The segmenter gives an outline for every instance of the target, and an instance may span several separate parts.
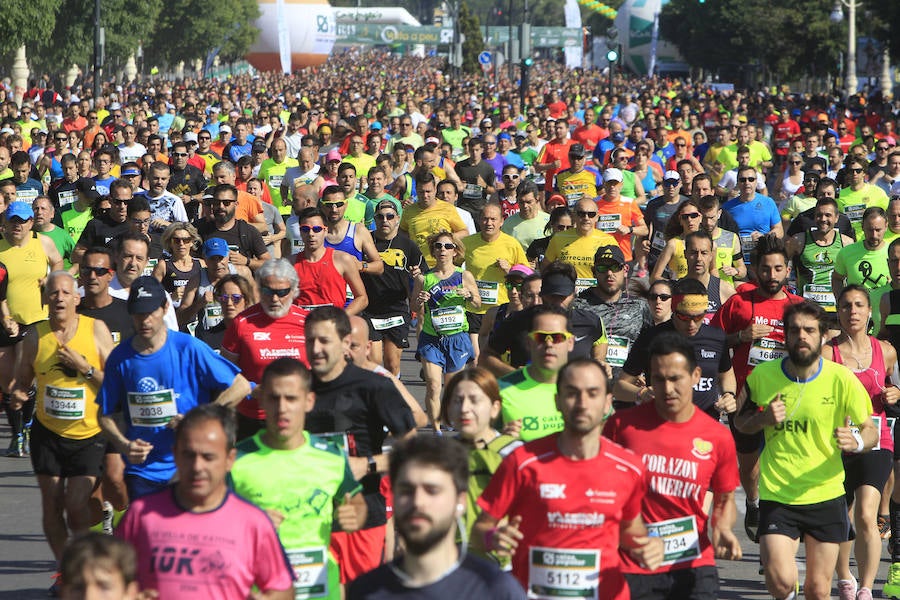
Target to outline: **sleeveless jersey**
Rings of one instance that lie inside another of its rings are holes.
[[[838,252],[844,247],[840,232],[835,229],[834,238],[831,244],[824,246],[817,244],[808,230],[805,235],[805,244],[802,252],[795,260],[798,272],[798,292],[804,297],[818,303],[829,312],[834,312],[836,304],[834,296],[831,290],[831,275],[834,269],[834,262]]]
[[[324,244],[327,247],[336,250],[342,251],[353,256],[358,260],[363,261],[363,252],[355,247],[355,231],[357,223],[350,222],[344,237],[339,243],[334,244],[325,239]]]
[[[442,280],[433,272],[426,273],[423,289],[431,294],[424,313],[423,332],[432,336],[447,336],[468,331],[468,325],[465,312],[466,301],[462,293],[463,280],[462,269],[458,268],[447,278]]]
[[[318,306],[331,305],[340,308],[344,308],[346,299],[346,283],[342,275],[338,272],[333,260],[335,249],[326,247],[324,256],[318,262],[310,262],[303,253],[298,254],[294,267],[298,275],[300,283],[300,294],[294,303],[308,310]]]
[[[101,433],[98,419],[99,406],[95,401],[98,384],[84,379],[82,374],[63,366],[57,358],[60,345],[47,320],[36,324],[38,346],[34,366],[37,395],[36,409],[37,417],[41,424],[58,435],[71,439],[86,439]],[[65,346],[83,355],[89,364],[97,370],[102,368],[94,337],[94,319],[80,314],[75,335]]]
[[[7,298],[10,314],[18,323],[28,325],[47,318],[47,308],[42,301],[39,281],[47,276],[49,267],[49,260],[39,239],[34,234],[23,247],[11,246],[5,239],[0,241],[0,261],[6,266],[9,276],[8,281]]]
[[[173,303],[176,307],[180,305],[180,301],[175,301],[175,289],[179,287],[187,287],[191,285],[197,285],[200,280],[200,276],[201,268],[199,259],[192,259],[191,268],[187,271],[183,271],[177,268],[172,258],[165,261],[166,269],[166,274],[162,283],[164,288],[173,298]]]
[[[862,370],[851,370],[863,385],[872,401],[872,415],[879,429],[879,443],[876,449],[893,450],[894,446],[892,435],[892,430],[886,418],[882,392],[886,378],[886,368],[882,348],[878,339],[869,335],[872,355],[870,366]],[[834,362],[847,366],[843,361],[836,339],[832,338],[831,342]]]
[[[733,285],[734,281],[733,276],[724,275],[721,271],[722,266],[732,265],[734,260],[734,256],[740,253],[740,245],[737,243],[738,237],[734,232],[719,228],[720,235],[714,239],[715,262],[715,266],[719,271],[721,279]]]

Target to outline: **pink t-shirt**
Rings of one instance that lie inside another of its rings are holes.
[[[293,582],[293,573],[273,525],[263,511],[229,491],[222,506],[210,512],[192,513],[184,510],[175,501],[174,490],[171,488],[133,501],[116,532],[117,536],[130,542],[136,548],[138,559],[138,580],[141,590],[156,589],[160,598],[246,600],[253,584],[263,591],[291,589]]]

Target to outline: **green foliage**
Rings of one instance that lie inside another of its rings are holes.
[[[18,0],[0,0],[0,29],[5,33],[0,38],[0,54],[5,55],[12,54],[20,45],[25,44],[27,53],[32,54],[38,42],[44,40],[55,25],[62,0],[36,0],[25,2]]]
[[[862,31],[883,42],[889,42],[891,58],[894,62],[900,61],[900,41],[896,36],[896,28],[900,20],[900,3],[895,0],[864,0],[862,11],[857,10],[858,25]],[[861,18],[860,13],[866,15]]]
[[[749,65],[780,79],[806,75],[821,75],[835,70],[840,50],[847,44],[841,34],[846,25],[831,24],[829,17],[834,0],[794,0],[777,4],[769,0],[708,0],[702,4],[695,0],[671,0],[662,10],[660,20],[660,35],[673,43],[690,65],[718,72],[724,77],[734,78]]]
[[[256,0],[218,0],[211,2],[204,0],[181,0],[177,2],[168,2],[158,19],[149,45],[145,46],[146,59],[151,64],[175,64],[182,60],[189,62],[198,58],[204,59],[211,50],[221,46],[220,56],[226,61],[244,56],[260,32],[253,25],[253,21],[260,15]]]
[[[462,47],[463,53],[463,70],[468,73],[475,74],[481,72],[481,67],[478,61],[478,56],[484,49],[484,42],[478,16],[470,14],[469,7],[465,1],[461,1],[459,12],[459,22],[460,32],[466,37]]]

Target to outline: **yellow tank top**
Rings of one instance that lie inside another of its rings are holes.
[[[72,439],[85,439],[101,433],[98,418],[99,407],[95,401],[99,385],[95,382],[85,380],[81,374],[63,367],[56,358],[60,345],[47,320],[37,323],[38,348],[34,366],[37,392],[36,401],[37,417],[41,424],[60,436]],[[98,370],[102,367],[94,336],[94,319],[80,315],[76,333],[66,346],[83,355],[91,366]]]
[[[688,267],[684,252],[684,239],[680,238],[674,238],[675,251],[668,265],[670,270],[674,275],[674,279],[683,279],[687,274]]]
[[[21,324],[28,325],[48,318],[47,306],[43,304],[39,282],[48,275],[49,260],[39,239],[32,236],[24,247],[12,246],[5,240],[0,240],[0,261],[6,265],[9,275],[7,294],[8,305],[12,318]]]

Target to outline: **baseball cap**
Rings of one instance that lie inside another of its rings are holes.
[[[328,152],[326,158],[326,162],[337,161],[339,162],[342,161],[342,157],[340,153],[337,149],[333,149]]]
[[[522,264],[514,264],[510,269],[506,275],[507,278],[511,276],[516,276],[524,278],[534,274],[534,270],[530,267],[526,265]]]
[[[500,133],[497,137],[498,140],[506,140],[511,141],[511,137],[508,133],[504,132]]]
[[[676,181],[680,182],[681,180],[680,174],[674,170],[669,170],[664,173],[663,181]]]
[[[202,247],[204,257],[208,258],[211,257],[225,257],[229,255],[229,250],[227,242],[223,239],[214,237],[206,240]]]
[[[541,296],[548,295],[568,296],[574,294],[575,290],[575,282],[563,273],[553,273],[542,279]]]
[[[198,138],[196,132],[190,131],[184,134],[182,139],[186,143],[191,143],[198,144]]]
[[[141,175],[141,171],[137,168],[133,167],[129,167],[121,170],[121,176],[137,176]]]
[[[228,134],[232,133],[230,126],[226,125],[222,125],[219,127],[219,131],[220,135],[224,133],[228,133]]]
[[[594,263],[595,265],[602,261],[613,261],[619,264],[625,264],[625,259],[622,250],[616,245],[606,245],[598,248],[594,256]]]
[[[614,168],[610,168],[603,172],[603,178],[604,182],[613,181],[622,183],[623,179],[623,175],[621,170]]]
[[[264,141],[258,140],[253,142],[252,148],[252,152],[257,153],[267,152],[268,149]]]
[[[586,155],[586,151],[585,147],[581,144],[576,143],[571,146],[568,151],[568,154],[575,157],[581,158]]]
[[[100,194],[97,192],[95,183],[93,179],[86,177],[82,177],[77,180],[75,184],[76,191],[83,194],[92,200],[99,198]]]
[[[399,200],[392,198],[390,199],[386,199],[379,201],[375,208],[376,211],[385,208],[390,208],[394,210],[398,215],[398,216],[402,216],[402,206]]]
[[[32,207],[29,203],[22,201],[14,201],[8,205],[5,215],[7,219],[17,217],[23,220],[34,219],[34,213]]]
[[[371,130],[378,131],[382,130],[382,125],[380,122],[376,121],[372,123],[371,123],[369,127]]]
[[[547,200],[545,204],[548,210],[560,206],[567,206],[567,202],[564,196],[560,194],[552,194]]]
[[[154,276],[140,276],[132,283],[127,303],[127,309],[129,314],[146,314],[151,313],[163,306],[167,299],[165,290],[160,282]]]
[[[611,141],[614,143],[620,143],[624,141],[625,140],[625,136],[624,132],[618,131],[611,134]]]

